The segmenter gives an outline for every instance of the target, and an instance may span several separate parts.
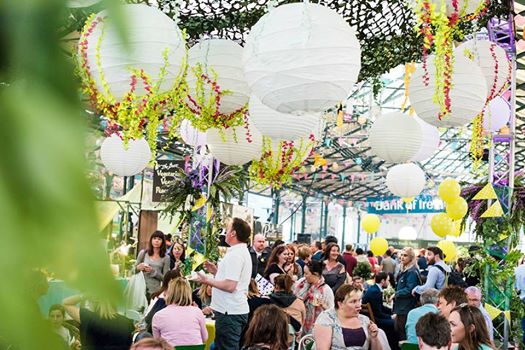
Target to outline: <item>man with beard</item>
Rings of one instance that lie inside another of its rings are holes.
[[[414,295],[423,293],[426,289],[432,288],[436,289],[440,291],[445,287],[447,274],[450,274],[451,270],[449,266],[445,264],[443,260],[444,256],[443,251],[438,247],[429,247],[427,250],[427,261],[429,266],[427,279],[424,285],[417,286],[413,289],[412,294]]]
[[[255,278],[257,274],[264,275],[264,271],[266,267],[268,259],[271,253],[271,249],[265,246],[266,238],[261,234],[256,234],[253,239],[253,244],[250,248],[250,252],[252,256],[255,254],[256,258],[256,265],[253,266],[252,270],[252,278]],[[253,261],[253,256],[252,260]]]

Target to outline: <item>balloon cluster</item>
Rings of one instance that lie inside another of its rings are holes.
[[[433,232],[438,236],[442,238],[448,235],[450,235],[458,237],[461,233],[461,221],[468,211],[468,205],[465,199],[460,196],[461,188],[457,180],[451,178],[447,178],[439,185],[438,192],[439,197],[446,203],[446,213],[440,213],[434,216],[431,221],[431,227]]]

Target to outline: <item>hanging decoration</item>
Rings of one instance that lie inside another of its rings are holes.
[[[457,254],[457,249],[455,245],[452,241],[444,240],[442,240],[438,242],[437,246],[443,251],[444,255],[444,261],[448,263],[452,261],[456,258]]]
[[[132,176],[141,172],[147,165],[151,159],[151,151],[146,139],[129,140],[127,146],[124,142],[117,134],[114,134],[104,140],[101,146],[100,155],[102,162],[106,168],[106,169],[119,176]]]
[[[499,217],[503,216],[503,210],[499,200],[497,200],[479,217],[484,218],[490,218]]]
[[[461,81],[455,74],[456,62],[453,52],[453,40],[457,37],[462,37],[462,22],[470,22],[479,18],[487,10],[487,5],[483,0],[465,1],[451,0],[447,1],[437,0],[416,0],[415,9],[417,21],[417,29],[423,37],[423,62],[421,80],[426,88],[432,87],[433,93],[432,102],[437,106],[434,117],[439,121],[445,120],[453,111],[453,91],[454,85]],[[430,61],[428,54],[432,49],[436,55]],[[415,109],[422,118],[426,120],[418,111],[414,104]]]
[[[89,17],[81,33],[78,48],[78,73],[82,81],[83,91],[89,98],[91,103],[97,112],[104,115],[121,129],[121,136],[125,143],[132,139],[139,139],[145,135],[153,153],[156,149],[157,134],[161,119],[168,109],[173,109],[183,98],[186,67],[186,57],[185,38],[175,22],[158,9],[142,4],[131,4],[121,6],[121,14],[132,24],[128,32],[128,45],[124,45],[112,20],[105,11]],[[174,136],[178,123],[173,121],[169,129],[170,136]]]
[[[439,131],[436,126],[431,125],[424,121],[420,118],[415,115],[413,117],[419,125],[421,129],[422,137],[422,142],[418,152],[417,152],[415,156],[410,159],[411,162],[423,161],[431,157],[435,153],[439,146],[440,140],[440,136]]]
[[[446,203],[452,203],[460,197],[461,190],[461,186],[459,185],[458,181],[452,178],[447,178],[441,182],[438,188],[438,196]]]
[[[402,198],[409,198],[419,195],[424,188],[426,183],[426,179],[424,171],[417,165],[413,163],[398,164],[389,169],[386,178],[386,183],[388,188],[393,194]]]
[[[438,73],[430,68],[427,72],[424,64],[418,67],[412,77],[409,88],[409,94],[411,103],[418,116],[426,122],[437,127],[453,127],[462,126],[472,121],[483,109],[487,96],[487,91],[485,78],[481,69],[477,64],[460,55],[455,58],[454,69],[450,71],[451,77],[447,79],[454,83],[447,90],[446,108],[447,112],[444,112],[440,101],[445,101],[445,97],[441,96],[438,100],[432,91],[444,89],[438,83],[436,79]],[[433,66],[435,59],[435,55],[429,56],[426,61],[429,66]],[[444,72],[438,72],[442,77]]]
[[[250,127],[247,135],[245,137],[245,128],[240,126],[224,129],[218,129],[212,128],[207,131],[207,140],[210,151],[219,161],[227,165],[242,165],[251,161],[259,158],[261,154],[262,142],[262,136],[257,129]]]
[[[264,136],[263,140],[262,155],[258,161],[252,162],[249,171],[251,180],[262,186],[270,186],[275,189],[280,189],[283,185],[291,183],[293,174],[300,169],[301,165],[308,157],[312,151],[315,144],[314,134],[310,134],[309,138],[290,141],[283,140],[279,141],[273,141],[268,137]]]
[[[446,212],[449,217],[453,220],[459,220],[463,218],[466,214],[468,210],[468,205],[466,201],[461,197],[457,197],[454,201],[448,202],[446,205]]]
[[[487,183],[472,199],[473,200],[483,200],[496,199],[498,198],[492,184],[491,183]]]
[[[365,231],[366,232],[370,234],[377,232],[379,230],[381,223],[380,217],[374,214],[367,214],[363,216],[362,221],[362,226]]]
[[[380,256],[382,255],[387,251],[388,247],[388,242],[385,238],[381,237],[374,237],[370,242],[370,249],[373,253],[376,256]]]
[[[318,114],[310,113],[306,113],[299,116],[276,111],[265,105],[254,95],[251,95],[249,103],[249,110],[250,120],[254,125],[263,135],[267,136],[276,141],[285,140],[294,140],[300,138],[307,137],[313,132],[315,136],[320,134],[321,124],[322,120]]]
[[[207,141],[206,137],[206,133],[199,132],[198,130],[194,128],[189,120],[185,119],[181,122],[179,130],[182,140],[187,144],[194,147],[204,146]]]
[[[320,113],[346,99],[353,85],[357,80],[361,65],[361,48],[354,31],[348,23],[335,11],[327,7],[307,2],[301,2],[282,5],[272,9],[252,27],[246,39],[243,57],[245,78],[252,92],[267,106],[284,113],[299,114],[309,112],[316,112]]]
[[[507,125],[509,121],[511,116],[511,112],[509,104],[503,97],[497,96],[489,102],[484,111],[483,118],[483,129],[491,132],[495,132],[499,130],[503,127]]]

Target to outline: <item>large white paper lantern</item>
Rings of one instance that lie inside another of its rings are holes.
[[[96,84],[96,88],[104,95],[107,95],[100,76],[103,76],[108,85],[111,94],[118,102],[129,92],[132,74],[130,68],[141,69],[151,78],[151,83],[155,84],[160,77],[160,71],[165,65],[164,54],[167,53],[167,61],[166,74],[161,82],[159,92],[170,90],[179,72],[185,55],[185,41],[176,23],[159,9],[142,4],[130,4],[121,6],[118,10],[129,25],[127,29],[128,48],[122,41],[120,35],[106,10],[97,14],[96,18],[105,18],[102,23],[98,24],[87,38],[87,63],[89,67],[89,71]],[[135,93],[138,97],[144,95],[146,91],[140,78],[138,78]],[[100,61],[100,70],[97,64],[97,45],[99,45]]]
[[[345,99],[356,81],[361,67],[361,48],[354,31],[343,17],[327,7],[307,2],[302,2],[278,6],[262,17],[251,29],[246,41],[243,58],[245,78],[252,91],[265,105],[284,113],[321,112]]]
[[[185,143],[191,146],[197,147],[198,146],[202,146],[206,144],[206,133],[199,132],[198,130],[194,128],[190,121],[185,118],[181,123],[179,131],[182,139]]]
[[[223,163],[229,165],[242,165],[251,161],[259,158],[261,154],[262,144],[262,136],[258,130],[253,127],[249,128],[252,142],[248,142],[246,135],[246,129],[242,126],[219,130],[211,127],[207,132],[207,139],[208,145],[213,156]]]
[[[387,188],[395,195],[404,198],[414,197],[420,194],[423,189],[424,189],[426,181],[425,174],[419,166],[413,163],[398,164],[389,169],[386,178]]]
[[[151,151],[147,141],[143,138],[136,140],[129,140],[127,149],[125,146],[122,139],[118,136],[114,134],[113,135],[105,139],[101,145],[100,154],[101,159],[106,169],[119,176],[132,176],[141,172],[147,165],[151,159]]]
[[[308,113],[300,116],[278,112],[263,104],[255,95],[250,96],[249,109],[250,120],[259,131],[264,135],[276,140],[291,140],[303,137],[308,137],[310,134],[319,129],[321,121],[320,115],[312,113]]]
[[[477,40],[473,39],[459,45],[454,52],[456,56],[463,55],[479,65],[486,79],[487,93],[490,94],[492,90],[494,95],[499,93],[507,83],[510,78],[509,72],[510,62],[504,49],[492,42],[487,40]],[[496,96],[487,96],[491,99]]]
[[[418,152],[409,160],[412,162],[422,161],[427,159],[435,153],[439,146],[440,138],[440,134],[438,129],[434,126],[427,123],[420,118],[416,116],[414,118],[419,125],[421,129],[422,137],[422,142]]]
[[[217,75],[217,82],[222,90],[229,90],[231,93],[222,96],[219,110],[221,114],[230,114],[243,107],[248,103],[250,93],[248,86],[245,81],[242,65],[242,60],[243,48],[238,44],[230,40],[222,39],[209,39],[196,44],[189,50],[188,57],[188,63],[190,67],[195,67],[197,63],[201,64],[204,73],[212,79],[214,71]],[[190,89],[190,95],[195,96],[195,88],[197,81],[197,77],[190,72],[187,77],[187,81]],[[204,85],[208,91],[208,97],[212,91],[210,86]]]
[[[409,95],[411,104],[419,117],[429,124],[439,127],[455,127],[465,125],[472,121],[474,117],[482,111],[487,95],[487,91],[485,78],[481,69],[477,64],[460,55],[456,55],[453,69],[452,80],[452,86],[449,94],[451,102],[451,113],[439,121],[440,106],[433,101],[435,90],[435,75],[434,56],[429,56],[427,61],[429,77],[429,82],[428,87],[424,82],[423,77],[425,72],[421,64],[416,70],[412,77],[409,88]]]
[[[415,119],[400,112],[394,112],[382,116],[377,119],[372,126],[369,132],[369,138],[368,138],[372,153],[388,162],[399,163],[408,161],[416,155],[419,150],[422,143],[423,137],[420,126]]]
[[[506,125],[510,119],[511,115],[510,107],[508,103],[504,98],[498,96],[490,101],[486,108],[485,108],[483,120],[483,128],[490,131],[494,132],[499,130]]]

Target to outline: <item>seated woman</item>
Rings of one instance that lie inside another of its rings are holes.
[[[272,303],[282,308],[290,317],[290,323],[296,332],[300,331],[306,316],[306,311],[304,303],[301,299],[298,298],[292,293],[293,281],[290,275],[282,274],[274,278],[275,284],[274,292],[269,296]]]
[[[194,290],[192,294],[192,298],[195,303],[202,311],[204,315],[209,316],[213,315],[213,311],[210,306],[211,304],[212,287],[206,284],[202,284],[199,288]]]
[[[264,305],[256,310],[246,332],[245,337],[243,350],[287,350],[289,346],[288,341],[288,317],[286,313],[278,307],[274,305]]]
[[[195,345],[204,344],[208,337],[204,316],[199,308],[192,306],[192,292],[189,284],[184,278],[176,278],[169,283],[166,295],[166,300],[167,306],[163,309],[157,312],[153,317],[152,324],[153,335],[156,339],[160,337],[164,339],[173,347],[185,345]]]
[[[63,304],[66,311],[73,320],[79,322],[80,339],[83,349],[112,350],[128,350],[132,341],[132,333],[134,329],[133,321],[117,313],[116,309],[109,301],[92,301],[93,311],[76,305],[85,299],[80,295],[74,295],[63,300]]]
[[[334,307],[334,295],[330,287],[324,282],[324,278],[322,277],[323,265],[321,261],[312,260],[309,264],[305,265],[304,273],[304,277],[298,281],[295,287],[294,294],[304,302],[306,310],[305,319],[302,329],[303,335],[311,333],[315,321],[320,313],[323,311]]]
[[[150,333],[152,333],[152,319],[155,314],[166,307],[166,303],[165,298],[166,298],[166,294],[170,281],[176,278],[182,277],[180,272],[178,269],[174,269],[167,272],[164,276],[161,288],[157,291],[151,295],[151,301],[149,306],[145,313],[144,322],[146,330]]]
[[[51,323],[52,329],[57,335],[59,335],[64,342],[67,346],[73,349],[80,349],[79,332],[75,327],[64,322],[65,316],[65,309],[62,305],[54,304],[49,308],[49,312],[48,316]]]
[[[384,341],[388,345],[383,332],[381,339],[378,335],[380,331],[376,325],[370,321],[368,317],[360,314],[362,292],[353,286],[349,285],[343,285],[337,291],[335,295],[335,308],[322,312],[316,321],[313,333],[315,338],[316,350],[345,349],[360,350],[382,350]]]
[[[461,304],[461,305],[453,309],[449,316],[449,322],[451,329],[451,337],[452,343],[458,344],[457,350],[464,350],[468,349],[477,350],[490,350],[495,349],[490,339],[488,329],[482,313],[478,308],[467,304]]]

